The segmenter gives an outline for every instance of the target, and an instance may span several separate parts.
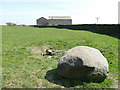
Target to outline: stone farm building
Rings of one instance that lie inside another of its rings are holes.
[[[70,16],[49,16],[49,19],[47,19],[43,17],[42,17],[38,19],[37,20],[37,25],[42,26],[51,26],[64,25],[71,25],[72,24],[72,20]]]

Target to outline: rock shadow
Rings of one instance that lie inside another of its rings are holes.
[[[79,79],[69,79],[62,77],[59,75],[58,76],[57,68],[55,69],[50,70],[46,73],[45,78],[46,79],[50,82],[54,84],[64,86],[66,88],[74,87],[75,86],[80,85],[84,85],[84,83],[89,83],[89,81],[82,81]]]

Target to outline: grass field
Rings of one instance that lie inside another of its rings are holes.
[[[81,31],[65,29],[47,28],[37,28],[31,27],[3,26],[2,29],[2,80],[3,88],[55,88],[62,88],[66,87],[83,88],[109,88],[114,87],[118,84],[116,82],[118,78],[118,39],[116,38],[105,35],[94,33],[87,31],[81,30]],[[57,65],[60,57],[62,56],[63,52],[76,46],[88,46],[99,49],[103,55],[107,58],[109,65],[109,77],[106,78],[103,82],[99,83],[95,83],[89,82],[91,83],[82,82],[79,80],[70,80],[63,78],[60,77],[57,73]],[[55,50],[59,50],[60,51],[50,58],[46,55],[47,56],[41,56],[39,52],[40,52],[40,50],[45,48],[51,48]]]

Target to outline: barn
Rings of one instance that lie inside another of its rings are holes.
[[[51,26],[64,25],[71,25],[72,24],[72,20],[70,16],[49,16],[48,18],[50,19],[47,19],[43,17],[40,18],[35,21],[37,21],[37,25],[42,26]]]

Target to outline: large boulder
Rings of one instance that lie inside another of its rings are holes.
[[[63,77],[71,79],[78,78],[82,80],[89,80],[95,82],[101,82],[107,77],[109,70],[109,68],[108,63],[106,59],[101,53],[98,49],[93,48],[86,46],[78,46],[76,47],[75,47],[65,52],[63,56],[60,59],[58,65],[58,74]]]

